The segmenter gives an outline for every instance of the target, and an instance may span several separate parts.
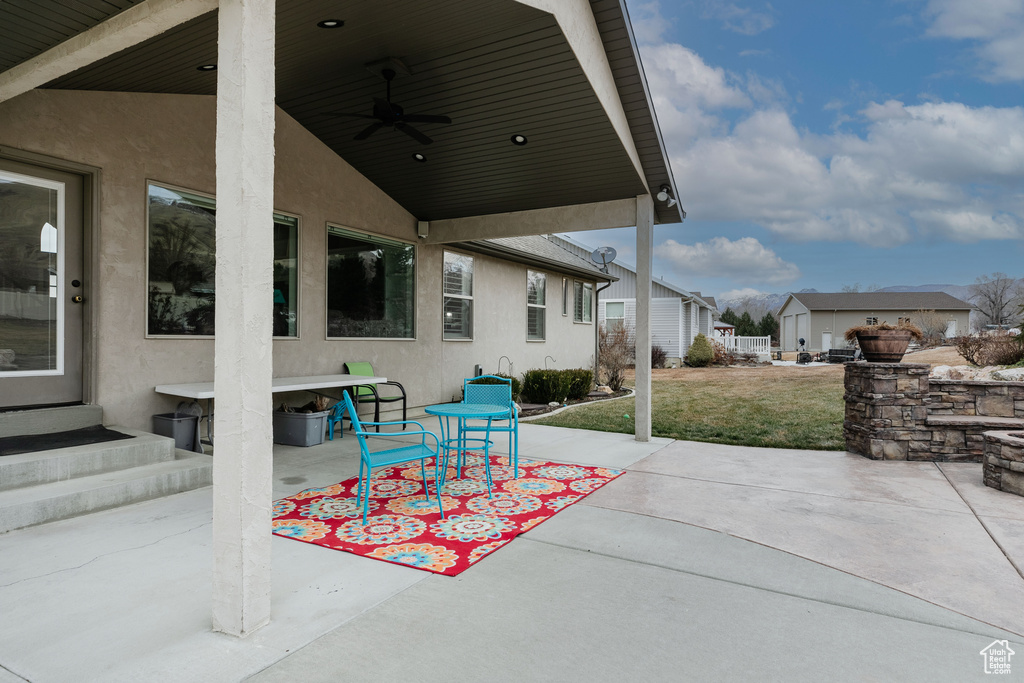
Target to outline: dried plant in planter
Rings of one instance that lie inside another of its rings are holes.
[[[918,327],[912,324],[904,323],[895,326],[884,322],[876,325],[862,325],[849,328],[844,334],[844,338],[848,341],[854,341],[859,334],[873,334],[885,330],[900,330],[909,332],[912,339],[919,341],[923,339],[923,333]]]

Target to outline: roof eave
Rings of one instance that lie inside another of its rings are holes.
[[[531,254],[483,240],[468,241],[452,243],[451,246],[482,254],[528,265],[543,267],[556,272],[580,277],[599,282],[609,282],[618,281],[616,277],[594,270],[572,266],[566,263]]]

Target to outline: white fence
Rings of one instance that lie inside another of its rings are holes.
[[[738,353],[766,354],[770,353],[771,347],[771,336],[749,336],[715,335],[713,339],[724,346],[727,350]]]

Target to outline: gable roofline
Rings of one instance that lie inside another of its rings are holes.
[[[821,310],[905,311],[922,310],[971,310],[975,308],[969,303],[942,292],[829,292],[825,293],[815,292],[791,292],[779,310],[786,307],[793,298],[810,311]]]
[[[679,294],[688,300],[693,300],[700,306],[707,308],[713,312],[717,309],[700,297],[691,292],[658,277],[652,277],[652,283],[656,283],[670,290]],[[552,237],[557,240],[561,240],[579,248],[592,252],[594,247],[584,244],[564,234],[550,234],[545,236],[550,242]],[[636,276],[636,266],[623,261],[616,260],[612,264],[620,267]]]
[[[605,273],[584,259],[540,236],[523,236],[512,238],[496,238],[452,243],[450,246],[523,264],[543,268],[561,273],[599,282],[617,282],[618,278]]]

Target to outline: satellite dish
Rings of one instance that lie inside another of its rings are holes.
[[[609,246],[603,246],[594,250],[591,255],[591,259],[595,264],[599,265],[601,271],[607,274],[608,272],[608,264],[613,262],[617,254],[616,250]]]

